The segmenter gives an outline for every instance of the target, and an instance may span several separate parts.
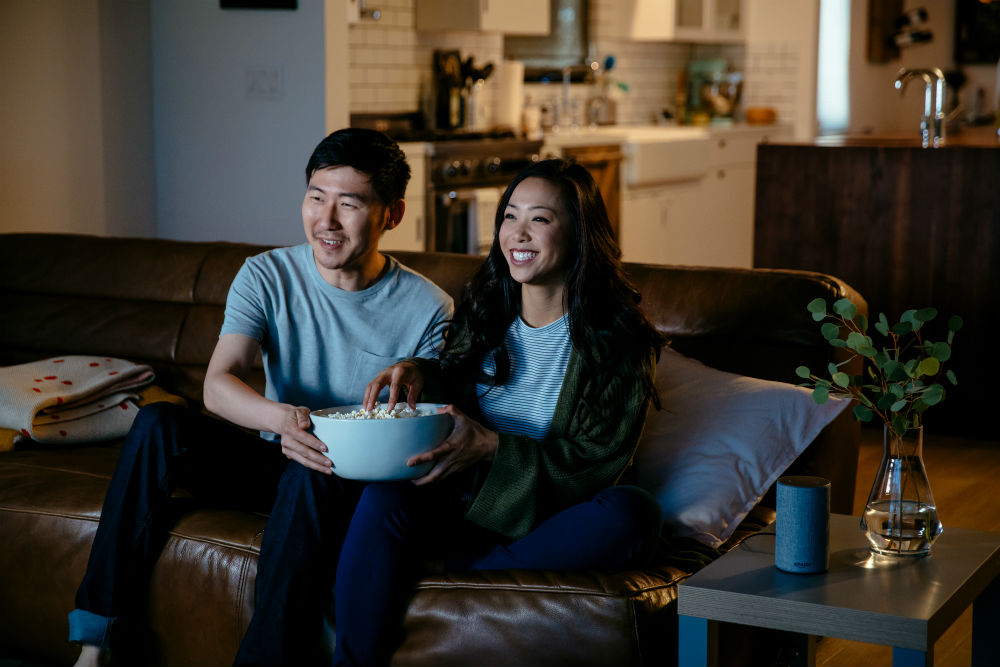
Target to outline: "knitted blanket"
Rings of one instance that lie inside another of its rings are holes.
[[[42,443],[76,443],[121,437],[127,433],[137,412],[137,390],[153,381],[154,373],[150,366],[114,358],[71,355],[0,368],[0,427],[12,429],[26,437]]]

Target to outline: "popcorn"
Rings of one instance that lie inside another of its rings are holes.
[[[372,410],[357,409],[349,412],[338,413],[334,412],[329,413],[325,416],[335,419],[358,419],[362,420],[373,419],[391,419],[415,417],[420,416],[421,413],[417,410],[411,408],[404,403],[395,405],[391,412],[386,406],[376,403]]]

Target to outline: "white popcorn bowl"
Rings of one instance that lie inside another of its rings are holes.
[[[349,419],[326,416],[331,414],[346,413],[362,409],[361,405],[339,406],[313,411],[310,415],[314,435],[326,445],[328,450],[325,454],[333,463],[333,472],[342,478],[365,481],[385,481],[414,479],[427,473],[433,465],[429,462],[408,468],[406,461],[413,456],[433,449],[443,441],[452,430],[452,417],[448,414],[438,414],[436,409],[444,405],[433,403],[417,403],[416,408],[420,415],[413,417],[378,419]]]

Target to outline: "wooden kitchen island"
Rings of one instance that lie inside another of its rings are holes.
[[[844,137],[808,143],[775,143],[759,146],[756,185],[754,263],[756,267],[805,269],[833,274],[847,281],[867,299],[872,319],[883,311],[893,323],[905,309],[936,306],[940,314],[928,333],[943,341],[944,321],[952,314],[962,315],[966,326],[956,335],[954,355],[948,366],[958,375],[958,387],[947,385],[947,400],[927,413],[926,429],[976,436],[997,436],[990,383],[1000,372],[996,335],[988,329],[1000,320],[1000,149],[993,128],[977,128],[950,136],[945,148],[923,149],[910,137]]]

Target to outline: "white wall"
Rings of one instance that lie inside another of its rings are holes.
[[[779,123],[792,125],[795,140],[811,140],[817,133],[816,108],[816,83],[819,12],[819,0],[751,0],[745,3],[746,31],[746,76],[745,107],[764,106],[776,108]]]
[[[945,71],[954,68],[954,20],[955,8],[953,0],[905,0],[904,9],[923,7],[927,9],[929,17],[928,23],[933,35],[932,41],[901,49],[900,59],[886,63],[868,63],[866,56],[867,16],[867,0],[851,0],[852,22],[851,67],[851,132],[896,133],[919,132],[919,124],[923,109],[923,84],[912,80],[902,96],[894,89],[893,83],[900,68],[922,68],[937,67]],[[969,79],[961,91],[961,100],[966,109],[972,106],[976,89],[982,87],[985,93],[985,109],[994,109],[996,65],[965,65],[961,67]]]
[[[153,236],[155,190],[152,173],[152,108],[149,90],[149,0],[0,0],[0,84],[4,93],[0,111],[0,232],[72,232],[105,235]]]
[[[304,188],[304,167],[313,148],[326,135],[328,122],[337,122],[336,114],[327,115],[327,86],[340,79],[344,111],[339,124],[347,124],[346,60],[327,62],[325,0],[299,0],[298,10],[221,10],[217,2],[204,0],[152,0],[154,126],[155,130],[157,202],[157,235],[164,238],[286,244],[302,240],[300,205]],[[254,71],[277,75],[276,87],[250,90]],[[327,67],[343,68],[343,76],[328,78]],[[336,23],[345,25],[346,7]]]

